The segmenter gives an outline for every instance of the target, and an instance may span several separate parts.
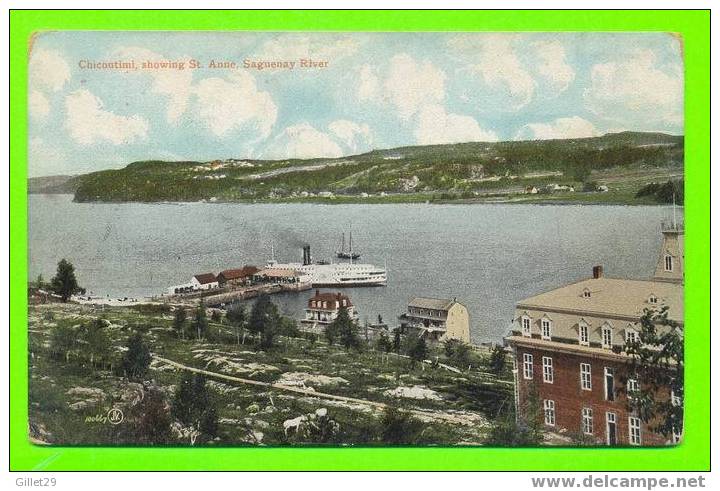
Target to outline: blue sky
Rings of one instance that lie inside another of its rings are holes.
[[[29,62],[30,176],[72,174],[123,166],[132,161],[152,159],[279,158],[335,157],[395,146],[480,141],[582,137],[626,130],[683,133],[683,67],[680,40],[667,33],[275,33],[49,32],[35,37]],[[137,69],[86,69],[85,62],[133,61]],[[296,62],[294,69],[244,68],[244,62]],[[142,62],[183,61],[185,67],[142,69]],[[237,68],[209,68],[211,60],[236,62]],[[324,67],[298,67],[301,58],[326,63]],[[201,68],[189,69],[190,59],[199,61]]]

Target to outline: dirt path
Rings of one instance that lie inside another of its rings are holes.
[[[263,387],[286,392],[291,392],[302,396],[339,401],[347,403],[367,405],[382,410],[392,406],[379,402],[325,393],[274,383],[265,382],[247,379],[210,371],[189,366],[152,354],[153,358],[161,362],[179,369],[201,374],[211,378],[233,382]],[[432,411],[425,411],[414,409],[406,409],[406,411],[423,419],[433,419],[455,424],[473,424],[468,418],[457,415]]]

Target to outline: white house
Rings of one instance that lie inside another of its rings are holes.
[[[219,285],[217,277],[212,273],[205,273],[201,274],[197,274],[191,279],[190,284],[194,290],[208,290],[218,288]]]

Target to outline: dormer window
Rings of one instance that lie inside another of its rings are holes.
[[[552,332],[552,321],[548,318],[543,318],[541,321],[541,335],[542,339],[547,340],[551,340]]]
[[[651,294],[648,299],[648,302],[651,304],[657,304],[658,302],[658,298],[655,294]]]
[[[591,291],[587,288],[586,287],[583,291],[583,297],[586,298],[591,298]]]
[[[523,336],[530,337],[531,335],[531,318],[528,316],[522,316],[521,319],[522,332]]]
[[[625,333],[625,338],[626,344],[633,343],[638,341],[638,332],[633,328],[629,326],[626,328]]]
[[[612,348],[613,337],[612,328],[609,324],[605,324],[602,328],[601,332],[602,338],[602,347],[608,349]]]
[[[672,272],[673,270],[673,256],[669,254],[666,254],[664,260],[665,271],[668,272]]]
[[[586,322],[582,321],[578,325],[579,329],[578,330],[579,337],[578,339],[580,345],[585,345],[585,346],[589,345],[589,326]]]

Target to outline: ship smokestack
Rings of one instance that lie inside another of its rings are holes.
[[[603,268],[601,265],[597,265],[593,267],[593,277],[594,279],[598,279],[603,277]]]
[[[309,245],[305,245],[304,247],[303,245],[303,265],[310,265],[311,263],[310,247]]]

